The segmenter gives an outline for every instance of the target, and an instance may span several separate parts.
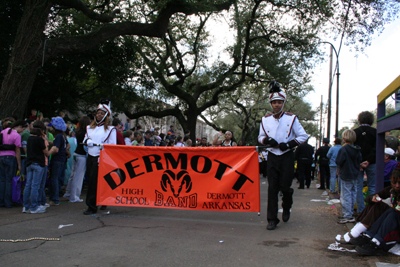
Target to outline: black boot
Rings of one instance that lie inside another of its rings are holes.
[[[91,215],[96,213],[97,211],[98,210],[93,210],[89,208],[87,210],[82,213],[85,215]]]
[[[267,230],[274,230],[277,226],[278,222],[279,224],[279,219],[278,221],[273,220],[275,221],[269,221],[267,226]]]
[[[283,222],[287,222],[290,218],[290,210],[283,210],[282,218]]]

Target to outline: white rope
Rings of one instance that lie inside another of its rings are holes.
[[[36,237],[32,237],[34,238],[22,239],[0,239],[0,242],[10,242],[14,243],[19,242],[26,242],[34,240],[38,240],[53,241],[60,241],[60,238],[52,238]]]

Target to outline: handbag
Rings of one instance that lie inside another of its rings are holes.
[[[17,176],[13,177],[12,182],[12,201],[16,203],[21,204],[23,203],[23,189],[25,186],[26,182],[25,177],[19,172],[21,171],[17,171]]]

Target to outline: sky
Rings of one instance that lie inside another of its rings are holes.
[[[339,87],[339,130],[344,126],[352,127],[351,120],[357,119],[357,115],[363,111],[374,111],[377,107],[377,96],[383,90],[395,79],[400,75],[400,69],[399,65],[400,61],[400,18],[385,26],[385,30],[379,36],[375,35],[370,46],[365,48],[363,53],[357,53],[350,51],[350,47],[343,46],[339,55],[339,68],[340,72]],[[330,45],[326,44],[326,50],[327,60],[321,64],[317,65],[312,76],[312,84],[315,90],[306,97],[307,101],[311,103],[315,109],[320,105],[321,95],[323,95],[323,100],[326,104],[328,98],[329,78],[329,53]],[[336,75],[332,91],[332,115],[331,134],[330,139],[332,140],[336,125]],[[340,44],[338,40],[330,42],[338,49]],[[336,57],[334,54],[333,65],[336,65]],[[394,101],[386,101],[394,105]]]
[[[343,44],[339,56],[339,68],[340,72],[339,87],[339,130],[346,126],[351,127],[358,114],[363,111],[372,111],[376,109],[377,105],[377,95],[383,90],[396,78],[400,75],[400,69],[398,66],[400,63],[400,18],[386,25],[384,31],[379,35],[374,35],[370,46],[364,48],[364,52],[359,52],[351,51],[352,47],[348,47]],[[313,70],[311,85],[314,87],[315,91],[306,96],[306,100],[312,105],[313,109],[317,109],[320,105],[322,94],[325,105],[328,99],[329,77],[329,53],[330,45],[325,43],[325,53],[327,57],[325,61],[315,66]],[[226,19],[229,17],[225,15],[220,21],[213,25],[211,32],[213,56],[210,61],[212,61],[218,56],[224,57],[222,50],[227,45],[233,41]],[[334,140],[334,134],[336,126],[336,75],[332,87],[331,131],[330,140]],[[338,51],[341,40],[325,40],[332,43]],[[327,120],[325,115],[323,127],[326,136]],[[333,54],[333,67],[336,63],[336,56]]]

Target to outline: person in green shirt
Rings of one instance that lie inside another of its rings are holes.
[[[29,127],[29,123],[30,122],[26,121],[26,125],[23,126],[24,131],[20,133],[21,137],[21,149],[20,147],[21,155],[21,171],[22,175],[26,176],[26,165],[27,147],[27,142],[30,135]]]
[[[53,144],[54,138],[53,134],[50,131],[50,129],[53,127],[49,127],[48,124],[50,123],[50,119],[46,118],[44,118],[43,121],[46,127],[47,136],[47,140],[49,144],[48,150],[49,149],[51,148]],[[50,155],[49,158],[49,162],[50,162],[52,155]]]

